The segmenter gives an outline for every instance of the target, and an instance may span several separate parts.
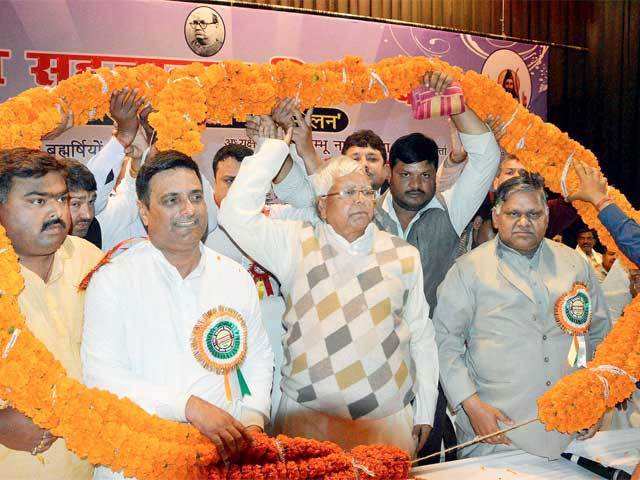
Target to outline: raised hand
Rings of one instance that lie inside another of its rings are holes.
[[[285,131],[294,126],[294,112],[299,109],[299,101],[294,98],[286,98],[278,101],[273,110],[271,116],[276,125],[283,129]]]
[[[282,128],[277,125],[269,116],[260,116],[260,123],[258,133],[259,138],[266,138],[279,139],[284,140],[288,145],[291,141],[293,127],[289,127],[286,131]]]
[[[110,100],[110,115],[116,123],[117,126],[115,136],[118,141],[126,148],[132,143],[137,133],[140,122],[138,116],[138,110],[146,101],[143,97],[138,95],[137,89],[131,90],[125,87],[112,93]]]
[[[248,138],[253,141],[257,142],[259,135],[259,130],[261,122],[261,117],[254,115],[249,115],[245,124],[245,132]]]
[[[143,127],[146,137],[148,143],[151,144],[156,140],[155,131],[148,121],[149,114],[155,111],[150,103],[146,103],[139,111],[139,117],[140,125]]]
[[[573,167],[580,181],[580,185],[579,189],[568,197],[569,201],[582,200],[596,205],[607,196],[607,181],[597,169],[586,165],[579,162],[575,162]]]
[[[439,95],[443,93],[445,89],[449,87],[453,81],[453,77],[442,72],[427,72],[424,77],[424,83],[425,87],[431,88]]]
[[[63,101],[61,104],[61,110],[62,110],[60,123],[52,130],[41,137],[42,140],[52,140],[58,137],[65,132],[74,126],[74,115],[72,110]]]
[[[464,409],[477,436],[484,436],[501,430],[498,421],[508,426],[513,426],[514,422],[499,410],[488,404],[480,400],[479,395],[475,394],[462,403]],[[484,440],[483,442],[494,445],[501,444],[511,445],[504,433]]]
[[[240,453],[252,444],[252,439],[250,434],[241,423],[225,411],[196,396],[191,396],[188,401],[185,412],[188,421],[215,444],[222,459],[226,462],[237,458]]]

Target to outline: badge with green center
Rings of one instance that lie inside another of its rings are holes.
[[[227,401],[231,402],[232,397],[231,393],[230,374],[235,370],[240,388],[240,392],[242,397],[251,393],[239,367],[246,355],[247,347],[247,330],[243,317],[236,311],[228,307],[220,306],[207,312],[201,317],[192,330],[191,343],[194,356],[205,369],[224,375],[225,390]]]
[[[585,334],[589,330],[592,320],[592,310],[590,298],[587,287],[584,283],[576,282],[570,291],[558,298],[555,305],[555,317],[558,324],[562,330],[573,336],[572,344],[568,356],[568,361],[571,366],[574,366],[577,359],[580,347],[577,336]]]

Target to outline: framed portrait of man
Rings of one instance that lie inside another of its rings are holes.
[[[184,29],[186,42],[192,52],[201,57],[209,57],[215,55],[222,47],[224,43],[226,33],[224,23],[220,15],[213,8],[205,6],[200,6],[191,11],[186,19]]]

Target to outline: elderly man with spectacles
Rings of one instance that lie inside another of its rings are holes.
[[[282,384],[283,395],[275,422],[277,433],[334,441],[346,449],[362,443],[391,443],[413,454],[419,437],[430,433],[437,398],[438,364],[433,327],[423,289],[422,270],[418,251],[403,240],[380,230],[372,223],[375,200],[370,178],[357,162],[345,156],[333,158],[317,175],[314,183],[320,220],[317,224],[272,219],[262,213],[266,195],[288,154],[289,132],[284,139],[260,138],[255,154],[244,159],[238,175],[221,206],[219,221],[238,245],[253,258],[276,276],[281,283],[287,306],[284,318]]]
[[[214,10],[209,7],[197,7],[189,16],[185,25],[185,35],[190,48],[196,54],[203,57],[208,57],[213,55],[221,49],[224,41],[224,28],[220,22]]]

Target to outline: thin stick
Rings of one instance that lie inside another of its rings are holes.
[[[427,456],[416,459],[411,462],[413,464],[417,462],[447,453],[451,451],[466,447],[483,441],[487,439],[510,431],[521,427],[529,424],[539,419],[535,418],[504,429],[479,437],[477,437],[469,441],[462,444],[451,447],[447,449],[442,452],[436,452]]]

